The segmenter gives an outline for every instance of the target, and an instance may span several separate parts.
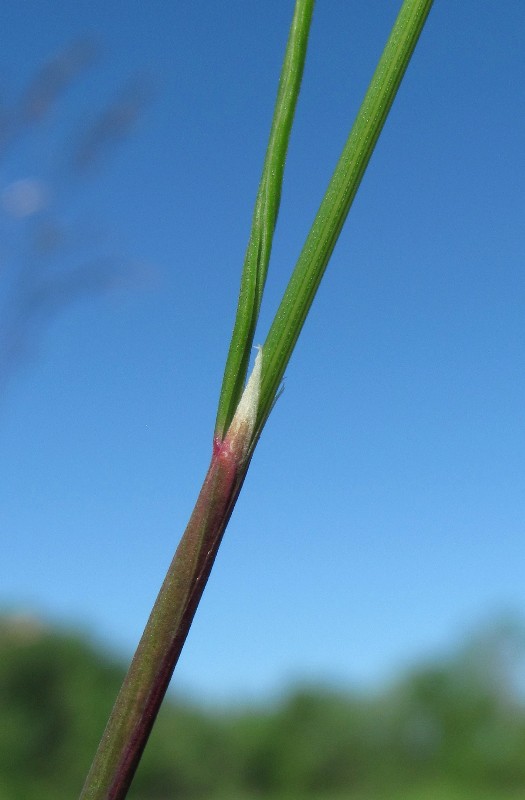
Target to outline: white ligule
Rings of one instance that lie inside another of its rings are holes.
[[[252,372],[247,382],[233,418],[227,433],[226,439],[231,449],[241,460],[246,456],[256,424],[259,401],[262,364],[262,347],[258,346],[258,351]]]

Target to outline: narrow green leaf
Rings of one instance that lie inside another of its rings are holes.
[[[236,318],[224,374],[219,403],[215,431],[216,438],[223,438],[233,417],[243,390],[270,258],[273,235],[278,214],[287,149],[303,72],[314,0],[296,0],[295,9],[280,77],[279,85],[268,145],[254,211],[250,236],[243,268]]]
[[[258,420],[260,429],[268,417],[292,352],[374,148],[431,7],[433,0],[405,0],[393,28],[359,111],[357,117],[290,280],[263,348],[263,360]]]

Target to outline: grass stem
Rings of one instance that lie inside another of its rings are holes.
[[[245,389],[246,373],[267,272],[279,204],[284,164],[304,63],[314,0],[296,0],[295,11],[286,51],[266,158],[254,213],[251,234],[242,276],[239,303],[219,404],[211,463],[189,522],[175,554],[114,707],[81,795],[81,800],[124,800],[189,630],[227,524],[245,478],[253,451],[276,397],[287,364],[354,197],[430,9],[433,0],[405,0],[294,271],[266,341],[258,355],[252,375]]]

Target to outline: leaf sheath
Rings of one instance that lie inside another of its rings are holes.
[[[193,512],[157,598],[125,680],[121,688],[79,800],[122,800],[126,795],[150,733],[184,643],[246,473],[249,461],[239,467],[229,447],[216,442],[210,466]]]

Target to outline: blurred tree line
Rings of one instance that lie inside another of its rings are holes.
[[[358,800],[385,798],[452,800],[467,798],[514,798],[525,796],[525,709],[520,678],[522,635],[517,627],[501,625],[483,633],[446,660],[416,668],[383,691],[367,695],[313,687],[298,688],[271,705],[218,711],[208,709],[171,697],[165,705],[130,793],[131,800],[222,798],[245,800],[249,798],[354,798]],[[30,618],[7,616],[0,619],[0,800],[58,800],[77,797],[125,669],[78,635],[53,630]]]

